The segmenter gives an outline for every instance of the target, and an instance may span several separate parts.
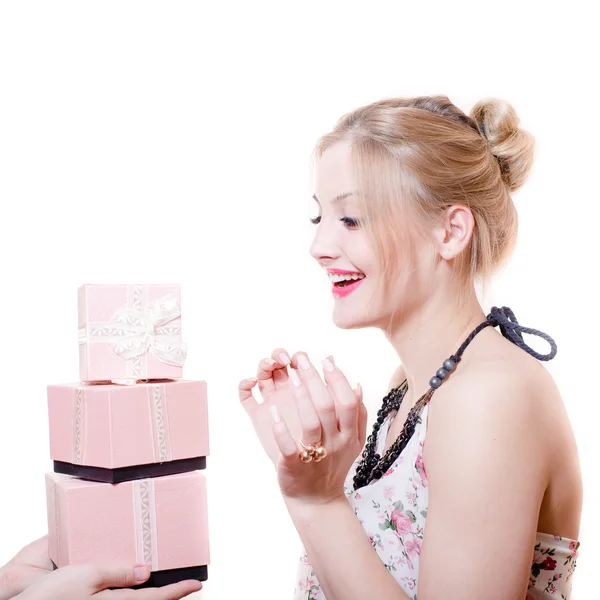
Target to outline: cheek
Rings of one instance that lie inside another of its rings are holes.
[[[356,235],[351,242],[353,262],[363,273],[370,277],[376,277],[380,269],[377,257],[365,234],[361,235]]]
[[[422,287],[423,276],[427,279],[430,272],[428,264],[430,254],[423,245],[419,246],[413,243],[397,250],[395,261],[390,266],[387,275],[377,264],[373,265],[375,275],[372,279],[375,289],[375,293],[379,298],[380,305],[395,306],[411,303],[411,297],[420,296],[419,291]]]
[[[432,274],[433,267],[435,266],[435,250],[430,240],[421,237],[413,236],[405,246],[401,253],[400,266],[400,273],[406,275],[413,284],[419,280]]]

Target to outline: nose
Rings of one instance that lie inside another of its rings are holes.
[[[317,227],[315,235],[309,249],[310,255],[322,265],[331,262],[340,256],[340,250],[334,235],[324,218]]]

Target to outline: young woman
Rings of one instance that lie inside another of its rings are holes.
[[[557,349],[549,335],[520,326],[510,308],[494,308],[486,315],[477,299],[475,283],[486,281],[511,253],[517,232],[517,215],[510,195],[524,183],[533,161],[533,137],[519,128],[514,108],[499,99],[479,102],[468,116],[442,96],[382,100],[342,116],[332,132],[320,138],[315,151],[315,200],[320,208],[311,253],[333,283],[335,325],[345,329],[380,327],[401,360],[365,447],[367,415],[360,386],[354,391],[331,357],[323,360],[323,379],[303,351],[291,356],[281,347],[259,363],[257,376],[239,383],[240,398],[268,455],[275,464],[282,495],[304,546],[294,598],[298,600],[363,600],[367,598],[438,600],[487,600],[569,598],[578,547],[582,486],[576,443],[560,394],[540,360],[552,359]],[[550,344],[550,353],[541,356],[525,343],[523,333],[538,334]],[[258,404],[251,391],[257,383],[264,402]]]

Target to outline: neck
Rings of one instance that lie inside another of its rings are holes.
[[[427,302],[404,316],[386,332],[386,336],[396,351],[401,361],[408,384],[406,402],[412,407],[415,403],[429,388],[429,382],[445,360],[455,353],[467,337],[487,317],[480,305],[473,288],[464,302],[458,308],[454,299],[456,295],[440,292],[430,297]]]

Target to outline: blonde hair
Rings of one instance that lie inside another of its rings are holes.
[[[483,283],[510,255],[516,241],[518,219],[510,193],[518,189],[525,181],[533,163],[534,137],[518,127],[519,120],[511,104],[498,99],[486,99],[477,103],[468,116],[444,96],[385,99],[356,109],[340,117],[332,131],[320,137],[311,155],[313,165],[329,147],[338,142],[349,142],[356,187],[357,203],[363,217],[361,221],[376,251],[386,283],[398,273],[400,260],[408,251],[409,230],[416,223],[424,229],[438,222],[444,210],[454,204],[467,206],[473,214],[475,225],[470,245],[454,261],[455,273],[460,279],[462,289],[479,278]]]

